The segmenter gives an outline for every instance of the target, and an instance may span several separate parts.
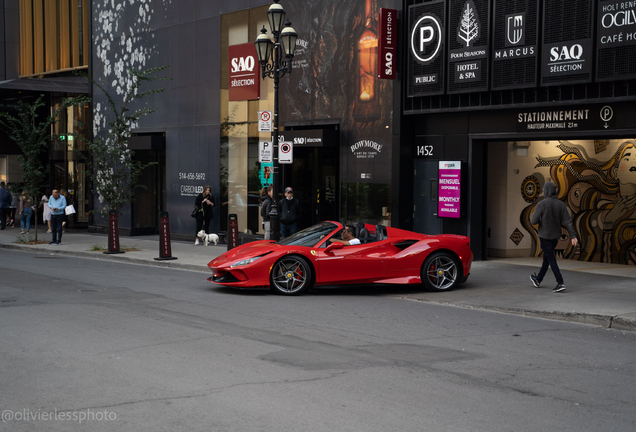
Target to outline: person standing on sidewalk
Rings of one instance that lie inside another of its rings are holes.
[[[206,234],[210,234],[209,229],[210,223],[213,218],[213,208],[215,205],[215,201],[213,196],[211,193],[211,188],[209,185],[205,185],[201,194],[199,194],[195,200],[195,205],[201,209],[196,216],[196,222],[195,245],[199,245],[199,240],[198,233],[203,229]]]
[[[19,199],[19,211],[21,223],[21,234],[29,234],[31,222],[31,217],[33,213],[33,208],[31,198],[27,196],[25,191]]]
[[[278,209],[280,216],[280,222],[281,240],[297,232],[297,221],[300,215],[300,207],[299,200],[293,196],[293,190],[290,186],[285,189],[285,198],[280,200]]]
[[[6,218],[8,214],[11,203],[12,197],[11,193],[7,190],[5,186],[5,182],[0,182],[0,230],[4,230],[6,223]]]
[[[61,195],[57,189],[54,189],[48,203],[48,205],[51,210],[52,239],[52,241],[48,244],[60,244],[62,236],[62,224],[64,220],[65,213],[65,209],[67,205],[65,197]]]
[[[544,199],[538,203],[531,217],[531,221],[532,225],[539,224],[538,235],[543,253],[543,264],[538,274],[531,275],[530,278],[534,286],[538,288],[546,274],[549,266],[551,268],[557,281],[557,285],[552,291],[556,293],[565,291],[566,289],[562,275],[558,266],[554,252],[562,233],[561,226],[564,225],[570,233],[572,245],[576,247],[578,240],[571,219],[566,206],[563,202],[558,199],[557,190],[556,186],[553,182],[549,181],[544,184],[543,190],[544,194]]]
[[[267,186],[267,195],[264,196],[261,206],[261,215],[263,219],[264,235],[265,240],[271,240],[271,225],[270,214],[273,202],[273,186]]]

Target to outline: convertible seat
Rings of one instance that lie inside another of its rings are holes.
[[[368,243],[369,239],[369,232],[365,227],[364,223],[358,222],[354,223],[354,225],[356,229],[356,238],[358,238],[362,244],[364,244]]]
[[[386,239],[388,237],[387,234],[386,227],[383,225],[377,225],[375,226],[376,230],[376,240],[379,241]]]

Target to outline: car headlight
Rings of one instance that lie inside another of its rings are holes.
[[[262,257],[263,256],[258,256],[256,257],[251,258],[243,260],[242,260],[231,265],[230,267],[232,268],[240,266],[248,265]]]

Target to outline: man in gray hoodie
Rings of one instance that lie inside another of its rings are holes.
[[[549,181],[544,184],[543,190],[544,194],[544,199],[538,203],[531,217],[531,221],[532,225],[539,224],[538,235],[543,253],[543,263],[538,275],[534,274],[530,276],[533,285],[538,288],[546,273],[550,266],[557,281],[557,285],[552,292],[563,292],[566,288],[554,254],[555,249],[561,236],[561,226],[564,225],[570,233],[572,245],[576,246],[578,242],[571,218],[564,203],[558,199],[557,190],[556,186],[553,182]]]

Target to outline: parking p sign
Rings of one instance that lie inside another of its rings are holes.
[[[293,164],[293,147],[292,142],[281,142],[279,145],[278,160],[279,164]]]
[[[259,163],[273,163],[273,146],[271,141],[259,141]]]

